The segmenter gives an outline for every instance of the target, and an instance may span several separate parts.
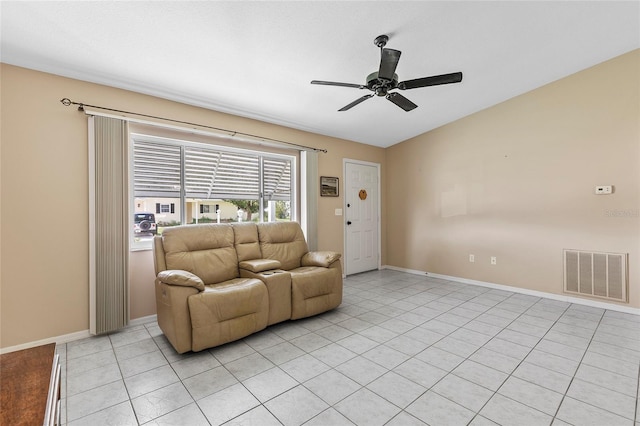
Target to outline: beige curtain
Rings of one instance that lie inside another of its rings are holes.
[[[318,207],[319,185],[318,162],[318,152],[314,151],[302,151],[301,154],[301,210],[301,226],[305,233],[309,249],[311,251],[317,250],[317,215]]]
[[[127,121],[93,115],[89,119],[89,139],[90,257],[90,332],[95,335],[114,331],[127,325],[129,320],[129,303],[128,299],[129,285],[128,261],[129,257],[129,217],[128,140]]]

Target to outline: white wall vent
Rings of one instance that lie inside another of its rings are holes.
[[[622,302],[628,302],[627,264],[628,254],[582,251],[564,249],[564,292],[600,298]]]

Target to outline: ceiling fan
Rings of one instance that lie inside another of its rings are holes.
[[[407,112],[417,108],[417,105],[399,93],[390,91],[396,89],[405,90],[431,86],[462,82],[462,72],[453,73],[420,78],[398,82],[398,76],[395,72],[402,51],[386,48],[384,47],[390,38],[386,35],[380,35],[374,39],[374,44],[380,48],[381,54],[381,58],[379,70],[370,74],[366,77],[366,85],[316,80],[312,80],[311,84],[347,87],[362,89],[367,89],[374,92],[363,96],[345,106],[337,111],[346,111],[375,95],[384,97],[398,106]]]

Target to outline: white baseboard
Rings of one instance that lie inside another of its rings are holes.
[[[156,314],[129,320],[128,326],[135,326],[145,324],[151,322],[157,321],[157,315]]]
[[[70,342],[90,337],[91,335],[88,330],[81,331],[63,335],[30,342],[14,346],[4,348],[0,348],[0,354],[3,354],[31,348],[39,346],[53,343],[57,344],[61,344]]]
[[[611,303],[589,300],[565,295],[561,295],[528,289],[463,278],[404,268],[397,267],[389,265],[385,265],[381,268],[399,271],[417,275],[425,276],[452,281],[507,291],[555,300],[604,309],[620,312],[632,314],[640,316],[640,309]]]
[[[92,336],[88,330],[84,330],[77,332],[53,337],[4,348],[0,348],[0,354],[3,354],[31,348],[52,343],[59,344],[67,343],[87,338]],[[157,321],[157,314],[143,317],[130,320],[127,327],[135,326]]]

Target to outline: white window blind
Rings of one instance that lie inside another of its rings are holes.
[[[257,199],[260,195],[260,176],[262,175],[264,200],[281,201],[291,200],[292,176],[292,160],[288,158],[219,150],[213,148],[194,146],[182,146],[150,141],[134,140],[134,196],[139,197],[180,197],[182,176],[181,165],[184,161],[184,173],[185,197],[204,199]],[[262,158],[262,173],[260,163]]]
[[[266,200],[285,201],[290,199],[291,191],[291,160],[283,159],[265,158],[263,162],[263,170],[264,196]]]
[[[171,145],[141,141],[135,141],[134,148],[134,188],[135,196],[140,197],[180,197],[181,181],[181,147]]]
[[[248,155],[240,153],[218,151],[211,149],[196,147],[185,147],[185,196],[192,198],[215,199],[258,199],[260,190],[259,157],[255,155]]]

